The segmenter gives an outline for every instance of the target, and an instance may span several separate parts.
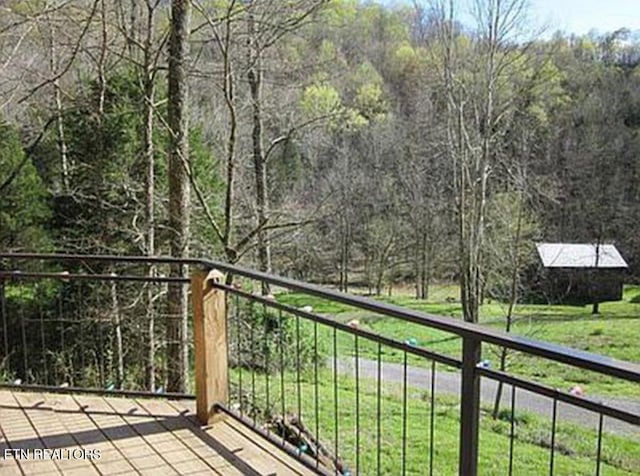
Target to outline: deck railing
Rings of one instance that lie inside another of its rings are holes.
[[[47,255],[32,257],[8,254],[0,258],[0,373],[6,381],[27,385],[56,388],[81,388],[87,390],[135,393],[173,393],[188,395],[187,388],[174,392],[167,392],[168,377],[177,372],[182,363],[170,360],[169,346],[192,345],[190,335],[173,335],[171,323],[181,317],[168,314],[167,297],[169,285],[189,289],[189,279],[168,277],[170,261],[123,260],[115,257],[76,258]]]
[[[247,423],[319,472],[331,474],[514,474],[531,468],[517,456],[520,450],[536,457],[549,475],[565,473],[567,449],[560,440],[565,423],[584,432],[585,449],[573,474],[600,474],[605,466],[622,457],[622,469],[632,474],[639,464],[636,456],[620,456],[610,431],[636,439],[640,434],[637,400],[626,405],[573,394],[510,371],[501,372],[486,365],[492,352],[503,349],[559,369],[574,368],[631,385],[640,397],[640,369],[639,365],[502,332],[494,329],[341,293],[313,285],[211,260],[132,257],[0,254],[0,328],[2,349],[0,371],[5,386],[38,385],[47,388],[95,387],[96,391],[161,392],[173,364],[167,356],[167,321],[177,317],[164,315],[167,286],[188,286],[190,282],[193,319],[189,338],[199,418],[207,423],[227,415]],[[407,335],[375,334],[365,323],[376,319],[404,322]],[[500,416],[492,425],[487,408],[499,384],[503,387]],[[521,435],[521,421],[531,413],[542,422],[535,437]],[[176,263],[189,266],[191,278],[169,278],[162,268]],[[431,329],[435,338],[429,344],[408,337],[416,327]],[[504,461],[490,461],[491,445],[503,444]],[[331,308],[337,304],[352,311],[347,319],[333,317]],[[434,342],[446,340],[451,344],[442,352]],[[271,287],[273,295],[263,296],[260,291]],[[504,433],[503,439],[495,439],[494,433]],[[636,440],[627,451],[639,448]]]

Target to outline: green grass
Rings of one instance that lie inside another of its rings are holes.
[[[519,335],[555,343],[632,362],[640,362],[640,351],[637,343],[640,336],[640,303],[633,302],[640,294],[640,286],[627,286],[623,301],[600,304],[600,315],[591,315],[591,306],[520,305],[516,307],[512,333]],[[419,346],[454,357],[460,357],[461,341],[457,336],[433,329],[316,298],[295,293],[278,294],[278,301],[297,307],[311,305],[316,312],[346,323],[356,318],[364,329],[403,341],[414,339]],[[508,370],[513,373],[564,390],[580,384],[590,395],[640,398],[640,388],[635,384],[515,352],[508,357]],[[461,318],[460,302],[451,302],[458,290],[454,285],[434,286],[429,300],[418,300],[406,295],[377,298],[378,300],[429,313]],[[506,305],[492,302],[482,305],[480,324],[503,330]],[[344,356],[353,353],[353,336],[338,332],[338,355]],[[332,352],[332,331],[323,326],[318,327],[321,348]],[[360,356],[373,359],[377,358],[377,345],[360,340]],[[383,347],[384,361],[401,362],[403,358],[403,352]],[[482,357],[488,359],[496,366],[498,361],[498,348],[485,344]],[[423,359],[409,357],[410,365],[429,366]],[[308,335],[310,323],[304,323],[303,328]]]
[[[355,473],[357,454],[359,474],[377,474],[377,389],[374,381],[361,378],[357,403],[354,379],[338,377],[334,391],[334,375],[321,368],[318,380],[321,385],[315,386],[313,372],[302,372],[299,384],[294,373],[287,373],[282,381],[279,375],[267,376],[243,371],[243,389],[256,397],[246,399],[258,408],[266,408],[268,387],[270,414],[282,414],[283,404],[281,390],[284,386],[284,413],[302,415],[302,422],[333,452],[337,424],[338,448],[348,467]],[[547,474],[550,459],[551,427],[550,421],[528,413],[517,413],[514,448],[514,474]],[[428,474],[429,462],[431,410],[430,397],[427,392],[409,387],[407,392],[406,473],[412,475]],[[560,421],[558,423],[555,444],[555,474],[590,475],[595,473],[597,434],[593,431]],[[403,394],[401,385],[389,386],[384,385],[381,392],[380,424],[381,474],[399,474],[402,468],[403,416]],[[459,422],[459,401],[452,396],[436,396],[434,410],[434,475],[457,475]],[[485,409],[481,418],[479,461],[481,475],[507,475],[510,429],[510,413],[506,410],[498,420],[492,420]],[[602,450],[602,475],[625,475],[640,474],[640,441],[604,433]],[[239,371],[232,374],[235,390],[238,383]],[[358,418],[360,428],[359,441],[357,441],[356,424]],[[318,405],[316,421],[315,398],[317,394]],[[299,401],[296,396],[299,387],[301,397]],[[338,405],[333,398],[337,393]]]

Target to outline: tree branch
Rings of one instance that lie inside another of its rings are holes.
[[[42,82],[33,88],[23,97],[17,102],[20,104],[24,102],[43,87],[58,80],[68,72],[74,62],[77,55],[80,49],[82,41],[88,32],[93,19],[97,11],[100,0],[94,0],[92,9],[82,31],[75,44],[70,58],[64,68],[52,77]]]
[[[216,235],[222,244],[224,244],[224,236],[206,201],[205,197],[197,183],[191,169],[190,165],[185,157],[181,154],[179,154],[180,159],[189,179],[191,186],[195,193],[197,198],[204,210],[206,216]],[[156,115],[169,134],[173,134],[173,132],[162,116],[158,114],[156,109],[154,108]]]

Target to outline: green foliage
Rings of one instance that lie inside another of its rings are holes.
[[[359,87],[355,99],[355,107],[359,114],[368,121],[382,120],[385,116],[388,107],[384,99],[382,90],[379,84],[373,83],[366,83]]]
[[[339,112],[341,108],[341,101],[340,96],[336,88],[326,83],[312,84],[305,89],[301,99],[301,106],[303,111],[310,117],[318,117],[325,116]]]
[[[244,300],[236,300],[231,308],[228,331],[231,363],[233,367],[271,373],[283,368],[288,370],[307,369],[315,362],[323,362],[325,355],[321,348],[314,348],[313,339],[306,322],[292,315],[255,303]]]
[[[523,54],[515,58],[508,66],[510,79],[509,83],[503,85],[502,90],[505,95],[518,104],[517,115],[526,121],[528,127],[535,127],[546,128],[550,126],[555,114],[570,105],[571,99],[564,87],[567,79],[566,72],[559,69],[552,59],[541,57],[535,54]]]
[[[21,145],[17,131],[8,123],[0,119],[0,184],[3,188],[0,204],[0,248],[7,250],[42,250],[48,247],[48,241],[45,229],[50,214],[47,191],[35,167],[30,158],[26,157]]]
[[[404,42],[396,49],[393,55],[393,69],[398,72],[401,77],[409,76],[415,73],[420,66],[419,63],[421,59],[419,53],[418,49],[413,47],[409,42]]]
[[[319,48],[319,62],[322,64],[326,64],[330,62],[336,61],[338,58],[338,52],[335,45],[332,41],[328,40],[323,40]]]
[[[8,354],[4,362],[0,361],[0,378],[20,378],[24,383],[57,386],[63,384],[88,388],[106,388],[110,382],[118,383],[118,349],[116,343],[116,334],[120,336],[122,342],[123,374],[122,388],[139,390],[146,389],[145,366],[147,354],[146,300],[140,298],[140,287],[137,283],[116,283],[117,309],[112,305],[112,282],[84,281],[39,280],[13,282],[6,287],[7,334]],[[167,366],[164,353],[158,349],[155,353],[157,382],[164,382]],[[166,319],[156,319],[155,336],[157,342],[166,335]],[[162,293],[156,292],[157,310],[166,306]],[[56,272],[59,268],[55,266],[44,268],[48,272]],[[116,313],[120,320],[116,324]],[[69,270],[69,263],[64,269]]]
[[[338,27],[350,24],[355,20],[358,12],[358,4],[357,0],[332,0],[329,5],[329,8],[322,10],[321,19],[323,23],[332,27]]]
[[[381,86],[384,82],[380,74],[370,61],[365,61],[356,67],[351,75],[350,82],[358,89],[359,89],[367,85],[376,85]]]
[[[74,106],[65,112],[65,130],[68,149],[68,159],[71,166],[69,180],[70,190],[62,192],[56,199],[56,221],[60,240],[82,241],[84,251],[103,252],[107,250],[123,253],[129,253],[135,250],[136,231],[131,228],[133,215],[141,213],[143,200],[144,170],[141,134],[143,116],[142,112],[143,98],[135,77],[132,73],[114,74],[108,78],[104,99],[103,110],[99,111],[100,91],[97,83],[90,83],[86,93],[78,97]]]
[[[143,153],[144,108],[145,100],[136,73],[129,70],[116,70],[107,78],[103,106],[100,112],[100,89],[97,82],[90,82],[85,92],[77,97],[74,104],[64,112],[64,123],[70,168],[69,179],[70,187],[67,191],[60,185],[62,180],[56,166],[49,169],[49,180],[53,188],[59,189],[54,200],[53,228],[61,249],[79,245],[83,252],[102,252],[128,254],[141,254],[141,238],[146,233],[144,218],[146,171],[146,159]],[[158,106],[155,111],[154,150],[156,221],[159,226],[157,243],[161,245],[166,242],[162,224],[167,218],[164,197],[168,194],[166,148],[169,136],[162,124],[166,115],[165,106]],[[221,182],[201,132],[197,127],[190,130],[190,162],[200,182],[206,184],[208,204],[213,211],[219,211]],[[211,243],[215,242],[210,229],[200,218],[201,207],[195,206],[197,218],[194,222],[194,229],[202,240]],[[52,139],[42,149],[43,155],[54,158],[58,155],[56,142]],[[166,89],[157,87],[156,101],[162,104]]]

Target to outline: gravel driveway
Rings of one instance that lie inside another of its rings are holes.
[[[553,399],[520,389],[516,390],[516,409],[526,410],[551,419],[553,403]],[[596,413],[562,402],[558,402],[558,422],[567,421],[585,426],[597,431],[599,417]],[[436,395],[441,394],[459,395],[460,389],[460,373],[440,371],[436,373],[435,383]],[[409,365],[407,369],[407,384],[411,387],[430,390],[431,386],[431,370]],[[604,423],[604,431],[621,434],[630,435],[640,438],[640,427],[605,416]],[[640,400],[605,398],[586,396],[586,398],[612,406],[631,413],[640,414]],[[403,365],[394,363],[383,362],[381,375],[384,383],[389,384],[403,384]],[[497,388],[497,382],[487,378],[481,378],[481,401],[493,405]],[[367,378],[376,379],[378,374],[377,361],[359,358],[359,374],[361,378]],[[346,359],[342,358],[337,361],[338,374],[355,376],[355,359]],[[511,393],[511,386],[505,383],[502,396],[502,403],[506,409],[510,407]],[[329,364],[333,369],[333,363],[330,359]]]

